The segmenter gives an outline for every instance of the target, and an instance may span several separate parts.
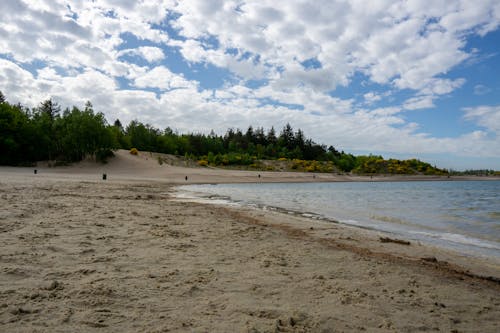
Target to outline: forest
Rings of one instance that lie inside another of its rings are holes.
[[[79,161],[89,156],[104,164],[113,154],[113,150],[122,149],[154,152],[177,155],[196,161],[202,166],[216,166],[220,167],[243,166],[250,168],[272,170],[270,166],[262,161],[288,161],[292,170],[318,172],[350,172],[360,174],[416,174],[441,175],[449,172],[416,159],[407,160],[385,159],[380,156],[355,156],[330,146],[319,144],[306,137],[302,130],[294,130],[290,124],[286,124],[278,134],[273,127],[269,129],[248,127],[246,131],[238,129],[228,129],[224,135],[195,133],[179,133],[168,127],[162,130],[136,120],[132,121],[124,127],[118,119],[112,124],[107,123],[104,114],[95,112],[91,103],[87,102],[83,109],[76,107],[62,109],[52,98],[41,102],[37,107],[29,108],[19,104],[10,104],[0,91],[0,165],[14,165],[29,166],[41,160],[53,161],[53,165],[66,164]]]

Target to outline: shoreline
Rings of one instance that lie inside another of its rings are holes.
[[[397,262],[398,261],[419,265],[427,266],[454,276],[464,276],[482,281],[491,282],[500,287],[500,261],[496,260],[492,261],[490,257],[468,255],[464,255],[454,250],[407,240],[403,238],[394,238],[388,233],[374,229],[365,228],[341,223],[322,220],[316,220],[301,216],[293,216],[295,221],[283,223],[283,219],[289,219],[290,215],[284,211],[267,211],[262,215],[250,208],[223,207],[238,215],[242,213],[252,218],[259,217],[255,223],[267,225],[271,224],[295,234],[300,234],[305,238],[309,237],[315,241],[336,248],[350,251],[371,257],[378,257]],[[332,235],[321,231],[332,229],[334,223],[334,228],[339,234]],[[364,245],[356,245],[351,242],[356,239]]]
[[[186,190],[180,189],[181,193],[174,191],[183,185],[175,185],[174,189],[173,198],[182,202],[191,202],[212,207],[221,207],[243,213],[253,217],[257,216],[268,221],[278,220],[278,225],[282,225],[284,219],[291,219],[293,222],[286,223],[287,227],[302,231],[308,234],[310,230],[326,228],[333,226],[339,231],[345,232],[335,240],[327,235],[315,232],[313,237],[322,242],[333,242],[347,248],[351,248],[361,252],[382,254],[386,256],[417,262],[421,261],[433,263],[438,266],[452,268],[453,272],[494,282],[500,284],[500,257],[496,257],[482,253],[464,253],[453,247],[435,244],[425,240],[413,239],[397,234],[362,225],[346,223],[311,212],[296,211],[286,208],[274,206],[253,204],[247,205],[240,205],[229,198],[205,193],[198,196],[186,197],[181,194]],[[349,240],[362,237],[364,246],[354,248],[350,242],[339,241],[339,239]]]
[[[433,206],[433,202],[425,201],[418,203],[406,202],[410,200],[402,191],[410,189],[412,197],[415,189],[428,195],[430,190],[438,197],[450,189],[454,189],[460,192],[487,188],[494,196],[496,184],[486,183],[448,185],[444,183],[435,185],[418,184],[414,186],[410,182],[406,185],[353,185],[304,185],[300,183],[289,183],[281,185],[237,184],[177,185],[179,199],[202,203],[255,209],[263,211],[272,211],[304,218],[358,228],[414,243],[418,243],[456,253],[461,256],[486,259],[490,258],[500,264],[500,242],[494,231],[499,220],[487,219],[495,213],[482,216],[483,220],[477,215],[467,215],[475,206],[470,206],[470,210],[462,208],[460,212],[462,220],[453,223],[440,219],[455,203],[447,201],[447,196],[439,200],[438,206]],[[490,200],[488,210],[493,213],[499,206]],[[481,232],[474,229],[468,229],[470,221],[476,218],[475,225]],[[395,192],[402,193],[402,197],[395,201],[391,198]],[[364,201],[371,202],[370,209],[359,203]],[[398,207],[400,201],[405,202],[403,209]],[[460,201],[465,207],[469,207],[466,201]],[[420,209],[434,213],[421,213]],[[453,213],[457,212],[459,207],[454,208]],[[454,191],[449,196],[455,197]],[[386,198],[392,203],[388,205]],[[377,193],[375,198],[373,192]]]
[[[0,330],[19,332],[31,330],[107,332],[166,331],[196,332],[211,331],[237,331],[258,332],[281,331],[418,331],[468,331],[497,332],[500,324],[500,282],[487,274],[496,268],[417,244],[406,245],[391,241],[382,242],[378,234],[325,222],[316,222],[290,215],[246,209],[238,209],[172,200],[173,184],[147,180],[121,181],[104,181],[75,175],[67,178],[61,176],[27,177],[22,173],[6,173],[0,170],[0,205],[8,208],[0,213]],[[455,259],[471,265],[465,269]]]

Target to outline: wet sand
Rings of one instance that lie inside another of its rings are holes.
[[[183,175],[188,171],[190,179],[198,177],[199,169],[188,170],[165,168],[165,174],[132,172],[137,165],[122,162],[108,165],[108,179],[104,182],[95,166],[80,166],[63,169],[43,170],[34,176],[32,169],[0,167],[0,332],[356,332],[360,331],[381,332],[500,332],[500,269],[498,263],[473,259],[412,243],[408,245],[390,240],[382,243],[380,234],[280,213],[245,209],[236,209],[179,201],[171,196],[175,189],[169,184],[184,182]]]

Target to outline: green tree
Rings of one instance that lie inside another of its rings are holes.
[[[49,99],[40,103],[40,105],[33,111],[36,130],[38,133],[43,153],[51,161],[58,153],[58,143],[57,139],[58,137],[55,126],[56,121],[60,115],[60,105],[51,99]]]
[[[137,120],[133,120],[126,128],[126,133],[130,138],[131,146],[144,151],[157,151],[157,139],[160,134],[159,130],[149,125],[145,125]]]
[[[295,137],[293,131],[293,129],[289,123],[287,123],[280,134],[278,141],[278,143],[281,148],[285,148],[288,150],[293,150],[295,145]]]
[[[113,146],[117,148],[127,149],[128,150],[132,148],[131,146],[130,139],[127,135],[126,137],[125,131],[119,119],[116,119],[112,127],[111,125],[108,129],[111,133],[112,138],[113,136]]]
[[[25,159],[30,160],[30,156],[25,156],[25,154],[29,149],[30,141],[29,120],[25,113],[21,110],[19,106],[13,106],[6,102],[1,102],[0,107],[0,164],[14,165],[20,163],[25,162]]]
[[[84,112],[75,107],[70,111],[65,112],[64,116],[56,123],[59,130],[62,150],[61,154],[63,158],[69,161],[78,161],[89,155],[93,156],[97,159],[108,154],[108,151],[116,147],[116,143],[113,139],[113,132],[107,127],[107,123],[102,113],[94,113],[91,103],[87,103]]]
[[[346,172],[350,172],[356,165],[356,157],[351,154],[347,154],[343,152],[342,152],[338,161],[338,166],[342,171]]]
[[[278,140],[276,136],[276,133],[274,127],[270,127],[272,128],[268,131],[266,139],[267,143],[271,145],[276,145]]]

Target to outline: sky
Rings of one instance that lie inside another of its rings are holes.
[[[91,101],[95,111],[104,113],[111,125],[118,118],[124,125],[135,119],[161,129],[169,127],[182,133],[225,133],[228,128],[246,130],[248,126],[281,129],[288,123],[316,142],[355,154],[372,154],[398,158],[417,158],[444,168],[459,170],[484,168],[500,170],[500,0],[409,0],[405,1],[361,0],[289,0],[285,1],[267,0],[105,0],[83,1],[44,0],[0,0],[0,89],[9,102],[33,107],[50,97],[64,107],[83,107],[86,101]]]

